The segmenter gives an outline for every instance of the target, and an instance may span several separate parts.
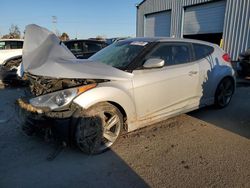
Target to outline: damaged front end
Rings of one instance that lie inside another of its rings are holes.
[[[75,139],[76,126],[78,125],[79,141],[85,140],[82,148],[89,153],[93,153],[102,137],[101,134],[103,130],[104,116],[100,117],[100,113],[91,113],[91,108],[85,110],[73,101],[81,94],[95,88],[100,83],[112,81],[124,81],[132,78],[132,74],[103,63],[97,61],[76,59],[70,51],[58,38],[55,34],[47,30],[36,25],[28,25],[25,30],[25,37],[22,60],[22,66],[24,74],[23,79],[27,80],[29,87],[25,98],[17,100],[18,112],[24,130],[29,136],[36,132],[40,132],[45,133],[45,137],[53,137],[61,141],[71,143]],[[120,130],[121,118],[119,118],[119,127],[115,130]],[[87,142],[90,140],[94,143],[92,145]],[[109,119],[112,116],[107,115]]]
[[[83,109],[73,102],[73,99],[80,95],[80,94],[89,90],[96,87],[98,83],[106,81],[104,80],[73,79],[56,79],[28,74],[25,74],[26,79],[29,81],[29,88],[26,93],[26,98],[18,99],[17,102],[19,118],[21,121],[23,131],[28,135],[31,135],[35,133],[42,133],[47,138],[54,138],[64,142],[71,143],[74,137],[74,133],[75,127],[79,118],[79,114],[83,114]]]

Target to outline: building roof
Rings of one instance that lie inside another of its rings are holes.
[[[135,6],[138,7],[146,1],[147,0],[144,0],[142,1]]]

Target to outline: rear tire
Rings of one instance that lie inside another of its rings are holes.
[[[227,106],[230,102],[232,98],[232,96],[234,92],[234,82],[231,78],[227,77],[226,77],[218,84],[215,95],[215,101],[214,103],[215,107],[219,108],[223,108]]]
[[[89,109],[86,117],[86,112],[80,119],[76,127],[75,136],[75,140],[77,145],[80,150],[87,154],[98,154],[107,151],[115,142],[118,138],[123,127],[123,117],[120,111],[113,105],[109,103],[106,102],[95,105]]]

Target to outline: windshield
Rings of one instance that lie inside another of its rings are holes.
[[[110,65],[116,68],[124,70],[131,62],[144,48],[148,43],[139,41],[140,42],[132,41],[121,41],[113,44],[109,46],[98,52],[89,58],[89,60],[100,62],[105,64]]]

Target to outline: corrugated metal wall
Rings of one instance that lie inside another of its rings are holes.
[[[238,54],[244,51],[248,48],[250,48],[250,0],[227,0],[227,5],[226,9],[223,34],[224,44],[223,48],[230,54],[233,60],[237,60]]]
[[[145,0],[145,1],[141,3],[138,7],[137,12],[137,36],[141,38],[144,34],[144,18],[146,14],[150,14],[156,12],[164,11],[166,10],[170,10],[172,11],[171,16],[172,14],[171,21],[171,36],[180,37],[181,37],[182,26],[183,8],[183,7],[212,1],[214,0]]]
[[[225,0],[227,1],[225,17],[224,25],[223,38],[224,44],[223,48],[228,52],[229,52],[233,60],[237,60],[238,54],[244,51],[250,47],[250,0]],[[171,36],[178,37],[182,37],[183,25],[184,7],[205,3],[215,1],[213,0],[144,0],[137,8],[137,36],[141,38],[144,34],[144,18],[146,14],[167,10],[171,10]]]
[[[160,37],[164,37],[162,36],[168,37],[170,36],[171,18],[171,11],[163,11],[163,12],[151,14],[145,16],[144,25],[144,36],[147,37],[155,37],[159,36]]]
[[[221,33],[223,32],[224,24],[225,11],[226,5],[226,1],[220,1],[216,2],[213,2],[200,5],[192,6],[188,7],[185,9],[184,18],[183,35],[188,35],[212,33]]]

